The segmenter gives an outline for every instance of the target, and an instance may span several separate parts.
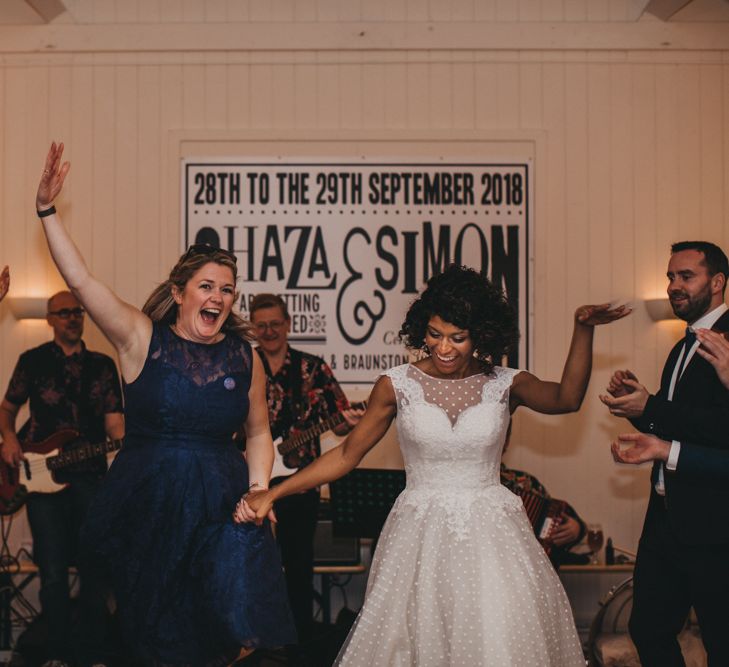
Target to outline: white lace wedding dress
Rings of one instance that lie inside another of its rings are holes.
[[[581,667],[585,665],[567,597],[546,555],[535,538],[520,499],[500,484],[499,467],[509,416],[509,390],[516,370],[496,367],[490,375],[481,374],[460,380],[437,380],[409,364],[387,371],[397,397],[397,428],[407,476],[406,488],[397,500],[382,531],[370,572],[364,605],[335,663],[344,667],[474,667]]]

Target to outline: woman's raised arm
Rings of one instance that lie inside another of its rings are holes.
[[[590,379],[592,363],[592,348],[594,329],[596,325],[606,324],[627,316],[632,310],[624,305],[611,309],[609,304],[581,306],[575,313],[573,336],[560,383],[543,381],[530,373],[522,372],[515,377],[511,392],[511,410],[523,405],[541,413],[557,414],[577,411],[580,407]]]
[[[53,205],[55,199],[61,191],[70,167],[70,162],[62,162],[64,145],[53,142],[47,155],[44,170],[37,190],[36,205],[53,259],[69,288],[84,306],[94,321],[118,351],[124,377],[136,377],[144,362],[151,333],[151,321],[136,308],[124,302],[109,288],[90,273],[85,261],[62,222]]]

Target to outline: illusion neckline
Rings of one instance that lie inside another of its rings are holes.
[[[431,375],[419,368],[415,364],[409,363],[410,367],[414,369],[419,373],[428,378],[436,381],[455,382],[461,382],[475,378],[481,376],[485,376],[488,374],[484,371],[481,371],[472,375],[462,378],[439,378]]]

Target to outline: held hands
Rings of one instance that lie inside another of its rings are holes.
[[[44,168],[38,188],[36,199],[36,204],[37,210],[41,211],[50,208],[61,190],[67,174],[70,168],[70,162],[61,162],[64,148],[64,143],[57,144],[53,141],[47,155]]]
[[[701,344],[695,352],[708,361],[714,367],[721,382],[729,389],[729,343],[722,333],[706,329],[697,329],[696,335]]]
[[[632,371],[627,369],[625,370],[619,370],[615,371],[608,385],[607,390],[611,396],[615,397],[615,398],[627,395],[635,391],[635,387],[625,381],[630,380],[637,383],[638,379]]]
[[[0,274],[0,302],[5,297],[9,289],[10,281],[10,276],[9,267],[6,265]]]
[[[650,394],[644,385],[640,384],[636,376],[628,369],[615,371],[607,387],[608,395],[600,395],[600,399],[609,409],[610,413],[617,417],[636,418],[642,416]]]
[[[596,305],[584,305],[579,307],[575,313],[575,321],[585,326],[595,326],[609,323],[625,317],[631,313],[633,309],[623,304],[612,309],[609,303]]]
[[[662,440],[653,435],[641,433],[630,433],[621,435],[611,444],[611,451],[615,462],[630,464],[638,464],[654,460],[667,461],[670,451],[671,445],[668,441]],[[622,445],[633,443],[631,447],[623,448]]]
[[[261,525],[266,517],[273,523],[277,522],[273,508],[273,495],[270,490],[266,489],[265,490],[251,491],[244,495],[237,504],[233,516],[234,523],[243,523],[252,522],[257,525]]]

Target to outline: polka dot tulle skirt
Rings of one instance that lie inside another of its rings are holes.
[[[407,471],[407,487],[395,504],[380,537],[370,574],[364,605],[335,663],[344,667],[458,667],[469,666],[528,667],[581,667],[585,666],[568,599],[551,564],[535,538],[520,499],[499,484],[499,463],[508,420],[508,392],[515,370],[497,368],[493,373],[463,380],[434,380],[411,365],[387,371],[398,398],[398,433]]]

